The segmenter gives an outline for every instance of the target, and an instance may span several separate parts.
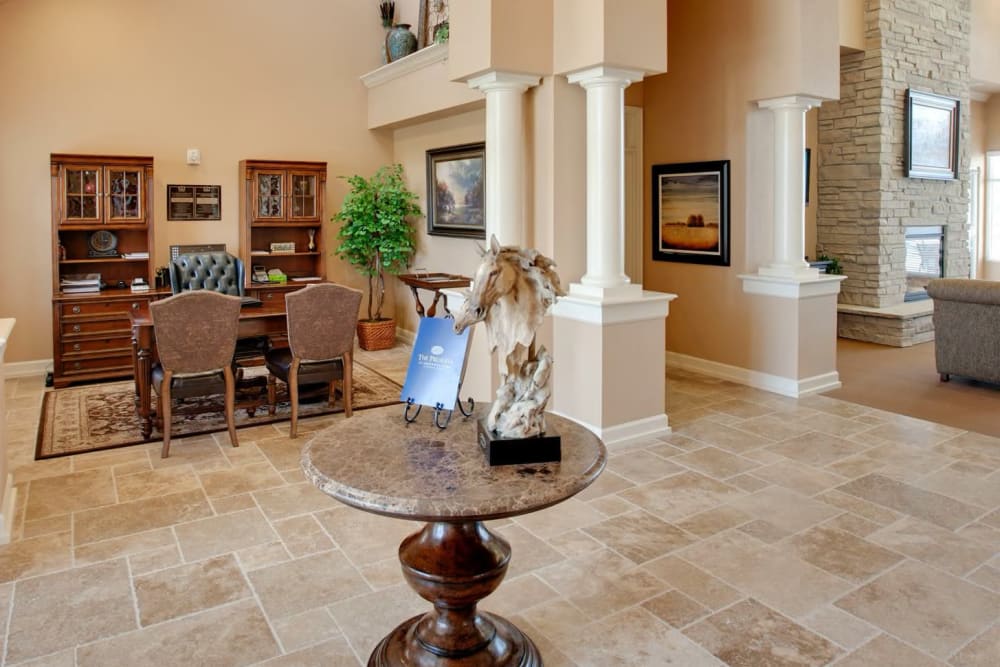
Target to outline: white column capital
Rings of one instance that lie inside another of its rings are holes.
[[[566,75],[570,84],[579,84],[585,88],[603,85],[619,85],[624,88],[637,81],[641,81],[644,77],[644,72],[640,70],[618,68],[601,65],[572,72]]]
[[[806,96],[794,95],[767,99],[758,101],[758,107],[766,109],[799,109],[806,111],[814,107],[821,106],[823,99]]]
[[[531,87],[539,85],[541,79],[540,75],[533,75],[492,70],[484,74],[468,79],[469,88],[479,89],[485,92],[493,90],[507,90],[523,92]]]

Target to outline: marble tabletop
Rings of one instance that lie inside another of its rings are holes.
[[[547,413],[547,427],[561,436],[562,461],[490,467],[477,442],[476,420],[489,406],[481,407],[467,420],[456,414],[444,431],[433,426],[429,410],[410,425],[404,421],[402,404],[354,412],[352,417],[337,419],[333,425],[315,434],[303,450],[301,465],[307,477],[323,492],[351,506],[374,513],[421,521],[486,520],[526,513],[558,503],[586,488],[600,474],[606,462],[606,447],[593,433],[570,420]]]

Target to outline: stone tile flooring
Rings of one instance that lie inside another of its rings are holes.
[[[482,606],[510,617],[534,638],[549,666],[690,665],[993,666],[1000,658],[1000,440],[820,396],[794,400],[685,372],[666,373],[671,436],[611,449],[607,469],[591,488],[554,508],[491,525],[512,544],[513,558],[506,581]],[[157,443],[34,463],[32,458],[43,387],[41,377],[7,381],[10,463],[17,489],[13,543],[0,548],[0,654],[5,665],[362,665],[377,641],[402,620],[427,608],[402,580],[396,555],[398,542],[417,525],[363,513],[330,500],[304,481],[297,453],[309,434],[341,416],[305,420],[299,441],[288,440],[286,424],[241,431],[241,448],[230,449],[225,436],[177,439],[168,460],[160,461]],[[363,362],[402,380],[409,348],[358,355]]]

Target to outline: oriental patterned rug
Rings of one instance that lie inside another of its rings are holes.
[[[142,438],[140,422],[134,407],[134,382],[130,380],[58,389],[45,393],[35,455],[37,460],[159,441],[162,435],[155,429],[150,438]],[[355,361],[353,383],[353,409],[358,410],[399,403],[401,385]],[[226,427],[220,398],[186,402],[206,411],[197,414],[183,415],[175,414],[172,423],[172,438],[224,431]],[[251,418],[245,409],[236,409],[236,425],[238,429],[289,420],[290,406],[283,382],[278,381],[277,412],[269,416],[266,404],[257,409]],[[299,417],[303,418],[342,412],[342,402],[339,396],[332,410],[325,397],[311,403],[300,398]],[[248,376],[267,374],[263,367],[246,369]],[[216,410],[209,404],[210,400],[217,403]]]

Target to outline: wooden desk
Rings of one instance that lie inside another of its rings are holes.
[[[542,659],[532,641],[508,620],[491,613],[476,611],[477,603],[500,586],[511,556],[510,545],[500,536],[489,532],[483,521],[527,513],[559,503],[584,489],[599,476],[606,462],[606,448],[594,434],[575,423],[554,415],[546,415],[548,426],[562,436],[562,462],[489,467],[477,443],[476,418],[485,413],[485,407],[468,419],[454,418],[448,428],[440,431],[428,418],[406,425],[400,405],[361,411],[317,433],[303,450],[302,465],[305,474],[321,491],[348,505],[376,514],[428,522],[423,529],[403,540],[399,550],[403,573],[411,587],[422,597],[435,605],[433,610],[403,622],[376,646],[367,664],[379,667],[446,665],[450,667],[496,665],[541,666]]]
[[[148,303],[142,303],[139,308],[129,312],[132,334],[133,365],[136,393],[136,409],[141,421],[143,438],[148,438],[152,432],[154,410],[152,406],[152,368],[156,358],[154,330]],[[265,301],[261,306],[245,307],[241,308],[238,336],[243,337],[262,335],[274,336],[287,334],[287,323],[284,299],[276,299],[272,301]]]
[[[418,293],[418,289],[432,291],[434,295],[430,306],[426,311],[426,316],[434,318],[439,300],[443,298],[442,305],[446,314],[451,314],[447,306],[447,297],[440,292],[444,289],[468,287],[471,283],[471,278],[455,274],[439,273],[416,273],[414,274],[402,274],[397,277],[405,284],[409,286],[414,297],[416,312],[422,318],[425,314],[425,310]]]

